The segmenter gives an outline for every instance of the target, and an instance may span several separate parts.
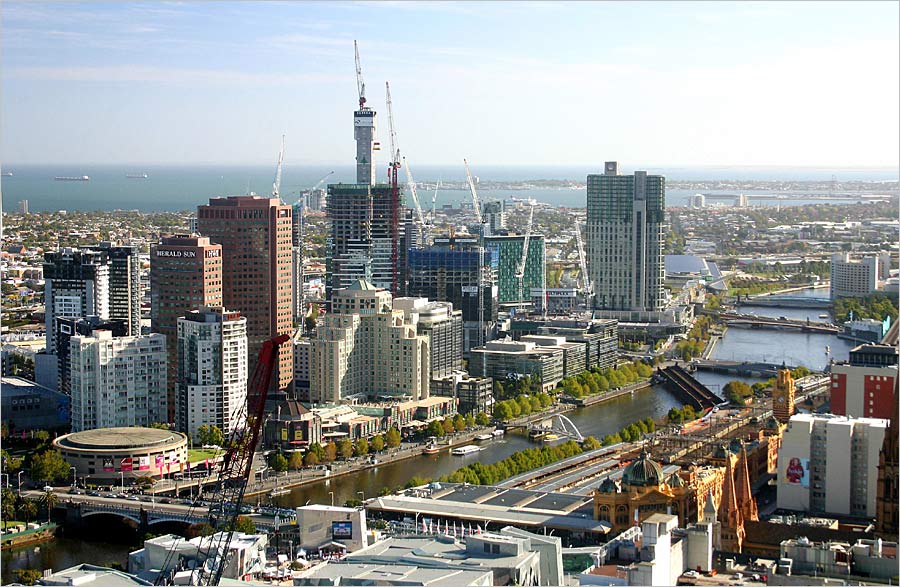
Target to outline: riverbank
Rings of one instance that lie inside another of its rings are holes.
[[[54,538],[58,527],[56,523],[47,523],[35,528],[9,534],[4,534],[0,540],[0,550],[7,550],[19,547],[47,541]]]
[[[587,407],[611,400],[621,396],[631,394],[642,389],[648,388],[652,386],[651,379],[625,386],[616,391],[603,394],[596,394],[572,400],[571,405],[579,407]]]

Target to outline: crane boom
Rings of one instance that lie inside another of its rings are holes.
[[[354,39],[355,62],[359,101],[359,107],[362,111],[365,107],[366,100],[365,95],[365,85],[363,80],[360,60],[357,41]]]
[[[417,192],[417,188],[410,167],[404,156],[403,160],[411,196],[414,204],[418,221],[424,228],[425,221]]]
[[[467,179],[473,201],[474,210],[479,224],[483,223],[481,208],[477,193],[469,168],[467,161],[464,157],[464,163],[466,171]]]
[[[588,273],[586,259],[580,227],[580,223],[576,220],[575,225],[575,231],[578,255],[581,273],[582,287],[584,291],[586,305],[589,305],[590,300],[593,295],[593,283]]]
[[[205,565],[199,570],[198,585],[219,585],[224,570],[227,564],[229,550],[247,483],[252,474],[253,455],[259,438],[267,395],[278,352],[278,347],[290,339],[289,335],[283,334],[264,342],[258,356],[258,363],[248,386],[248,396],[246,410],[246,428],[235,429],[230,436],[217,484],[218,499],[210,509],[210,519],[219,516],[217,524],[213,524],[219,532],[210,544],[212,553],[221,552],[222,559],[206,573]]]
[[[386,103],[388,111],[390,143],[390,154],[393,159],[390,165],[399,167],[400,163],[400,155],[398,142],[396,136],[392,107],[392,102],[389,84],[386,80]]]
[[[518,281],[518,302],[521,304],[525,303],[524,294],[524,275],[533,223],[534,206],[530,206],[528,221],[527,221],[522,254],[521,258],[517,266],[515,275]]]
[[[324,176],[312,187],[310,191],[314,191],[318,189],[326,179],[335,173],[333,170],[329,172]]]
[[[280,191],[284,154],[285,134],[282,135],[281,147],[278,159],[275,178],[274,177],[272,196],[275,198],[280,198]]]

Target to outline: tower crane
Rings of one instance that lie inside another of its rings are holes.
[[[593,282],[588,273],[585,254],[580,226],[580,224],[576,219],[575,224],[575,232],[581,275],[582,286],[585,297],[585,304],[587,309],[591,309],[593,294]]]
[[[524,297],[524,275],[529,247],[529,243],[533,224],[534,206],[531,206],[530,209],[524,238],[522,256],[517,266],[515,275],[518,281],[518,304],[528,306]]]
[[[434,224],[436,220],[436,201],[439,190],[441,186],[441,178],[439,178],[434,191],[432,198],[431,221],[432,224]]]
[[[252,472],[253,457],[263,421],[265,404],[280,345],[290,340],[289,335],[283,334],[264,342],[258,356],[258,362],[248,386],[247,403],[238,416],[237,421],[246,421],[245,428],[235,428],[230,435],[215,489],[216,497],[209,509],[210,524],[219,531],[200,544],[207,549],[209,564],[202,565],[197,569],[196,585],[219,585],[230,554],[230,547],[247,484]],[[176,546],[168,554],[163,568],[169,568],[173,557],[178,556]],[[170,580],[169,576],[160,574],[155,584],[165,584]]]
[[[484,239],[486,231],[485,219],[482,214],[480,204],[475,186],[468,165],[467,161],[464,157],[464,165],[466,170],[467,180],[470,190],[477,219],[480,226],[480,233],[478,241],[478,253],[479,257],[478,274],[478,329],[477,346],[484,346],[485,342],[484,323],[484,297],[485,249]]]
[[[426,225],[426,221],[420,205],[420,202],[418,197],[416,184],[413,178],[411,170],[405,157],[403,157],[403,163],[404,161],[408,185],[415,208],[416,213],[419,224],[424,227]]]
[[[273,183],[272,198],[280,198],[280,190],[282,175],[282,171],[284,155],[285,134],[282,135],[281,148],[279,154],[276,171],[276,174]]]
[[[358,87],[359,105],[360,110],[365,109],[366,98],[365,97],[365,85],[363,80],[360,60],[357,41],[355,39],[354,42],[355,62],[357,83]]]

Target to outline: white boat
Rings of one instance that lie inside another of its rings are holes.
[[[125,178],[134,179],[146,179],[149,177],[147,173],[127,173]]]
[[[495,437],[499,437],[504,435],[505,433],[505,431],[501,429],[495,429],[492,433],[493,436]]]
[[[272,490],[268,493],[269,497],[275,497],[288,494],[292,491],[288,488],[277,488]]]
[[[475,436],[475,440],[482,441],[490,440],[494,438],[493,434],[489,434],[487,433],[485,434],[480,434]]]
[[[451,450],[451,454],[458,456],[463,456],[477,452],[481,451],[483,448],[473,445],[466,445],[468,446],[458,447]]]
[[[81,176],[58,176],[53,179],[59,181],[89,181],[90,177],[86,175]]]
[[[829,318],[829,314],[825,313],[827,314],[821,314],[820,313],[819,318],[825,319]]]

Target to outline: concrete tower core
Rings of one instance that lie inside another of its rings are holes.
[[[374,185],[375,179],[374,153],[377,144],[375,140],[376,132],[376,112],[366,107],[354,112],[354,135],[357,145],[356,163],[357,167],[357,184]]]

